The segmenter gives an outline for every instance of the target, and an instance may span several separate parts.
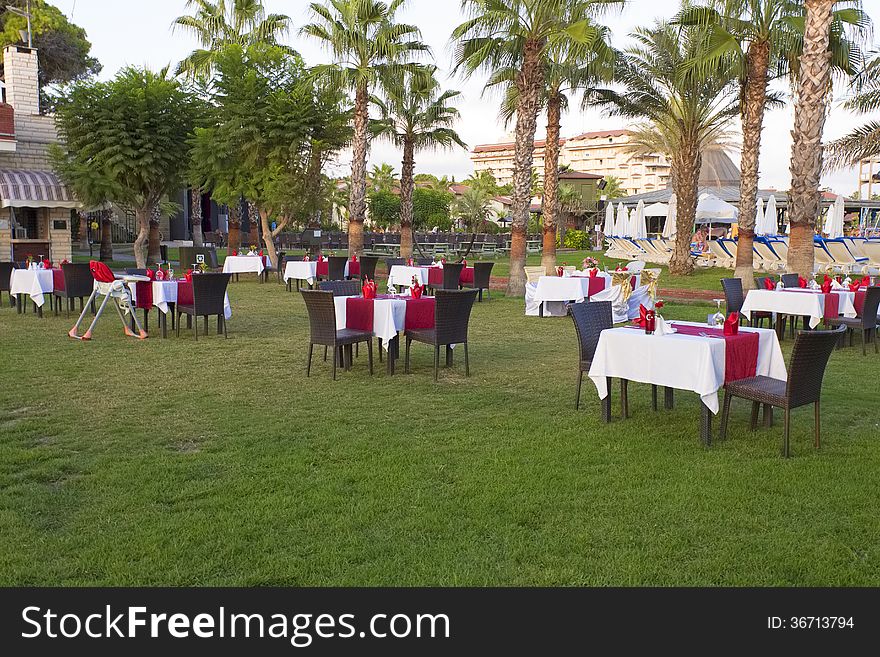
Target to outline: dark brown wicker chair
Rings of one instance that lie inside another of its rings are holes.
[[[327,280],[334,281],[340,281],[345,280],[345,268],[348,258],[344,256],[330,256],[328,259],[328,275]]]
[[[11,276],[13,269],[17,268],[16,264],[12,262],[0,262],[0,297],[2,297],[2,292],[8,292],[11,307],[15,307],[15,301],[11,293]]]
[[[337,379],[337,363],[341,360],[346,371],[351,369],[352,355],[352,345],[362,342],[367,343],[369,363],[369,373],[373,375],[373,365],[372,332],[347,329],[337,330],[334,298],[332,293],[324,291],[301,290],[309,316],[310,326],[310,339],[306,372],[309,377],[315,344],[334,348],[333,369],[333,381]]]
[[[387,269],[387,273],[390,274],[392,267],[397,266],[401,266],[405,265],[406,261],[404,258],[387,258],[385,259]]]
[[[223,336],[228,338],[224,308],[224,304],[227,290],[232,274],[224,273],[203,273],[192,276],[193,298],[193,305],[183,305],[178,303],[176,307],[177,317],[177,335],[180,336],[180,319],[185,313],[192,322],[195,339],[198,340],[198,319],[204,316],[204,334],[208,335],[208,316],[217,316],[218,336],[222,328]]]
[[[490,286],[491,272],[495,262],[479,262],[474,264],[474,284],[466,286],[478,290],[479,295],[477,300],[482,303],[483,297],[483,292],[485,291],[488,299],[490,294]]]
[[[461,290],[461,273],[465,265],[461,263],[454,264],[448,263],[443,266],[443,290]]]
[[[861,331],[863,355],[866,355],[866,346],[869,335],[875,346],[875,353],[878,353],[877,328],[878,324],[877,315],[880,304],[880,287],[874,286],[867,288],[862,316],[855,318],[833,318],[826,320],[829,326],[844,326],[850,338],[850,346],[852,346],[852,341],[855,331]]]
[[[569,305],[568,310],[574,324],[579,344],[579,366],[575,409],[579,409],[583,375],[590,370],[602,330],[613,328],[612,302],[583,302]],[[610,394],[602,403],[602,410],[603,420],[610,421]]]
[[[127,275],[138,276],[147,276],[147,269],[145,268],[141,269],[137,268],[127,268],[124,270]]]
[[[334,280],[330,281],[323,281],[318,284],[321,291],[327,291],[332,292],[334,296],[358,296],[361,292],[361,285],[359,281],[345,280]]]
[[[94,280],[88,263],[63,263],[62,267],[64,282],[64,290],[53,290],[53,301],[56,316],[60,310],[62,299],[67,299],[67,316],[69,317],[74,298],[79,299],[81,311],[83,308],[85,299],[91,296],[94,289]]]
[[[416,258],[416,262],[417,266],[429,266],[433,265],[434,261],[432,258],[424,257]]]
[[[787,458],[790,454],[790,410],[813,403],[815,416],[814,443],[817,449],[820,445],[820,399],[823,379],[828,360],[838,340],[846,329],[842,326],[834,331],[799,331],[792,351],[787,382],[764,376],[758,376],[733,382],[726,385],[719,438],[723,440],[726,436],[732,398],[737,397],[752,401],[751,430],[756,430],[759,406],[783,408],[785,413],[782,455]],[[772,425],[772,414],[770,417],[768,424]]]
[[[469,376],[468,329],[471,311],[478,293],[476,290],[440,290],[436,292],[435,329],[406,330],[405,335],[406,340],[405,371],[409,374],[411,343],[414,341],[434,346],[435,351],[434,368],[434,380],[438,381],[439,369],[440,346],[446,346],[446,366],[451,367],[453,363],[453,352],[452,345],[463,345],[465,362],[465,375]]]
[[[785,288],[799,288],[799,282],[800,276],[796,273],[787,273],[781,275],[781,282]]]
[[[726,303],[726,310],[728,315],[733,312],[740,312],[744,303],[744,293],[741,279],[737,278],[726,278],[721,280],[722,288],[724,292]],[[752,326],[762,326],[765,319],[768,321],[768,326],[772,319],[772,313],[761,311],[757,311],[752,313],[751,319],[748,323]],[[741,323],[748,320],[741,316]]]
[[[360,259],[360,265],[361,279],[368,278],[374,281],[375,277],[375,273],[379,258],[372,256],[362,256]]]

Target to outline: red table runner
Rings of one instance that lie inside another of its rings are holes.
[[[65,290],[65,281],[63,271],[64,270],[60,268],[56,268],[52,270],[53,276],[53,290]]]
[[[588,296],[591,297],[595,294],[602,292],[606,286],[606,279],[603,277],[590,277],[589,280],[588,292]]]
[[[722,329],[675,324],[675,328],[678,334],[699,336],[703,334],[714,336],[723,337],[726,343],[725,363],[725,384],[731,382],[756,376],[759,347],[759,335],[754,332],[747,332],[743,331],[734,336],[725,336]]]
[[[348,276],[353,278],[360,277],[361,268],[360,267],[360,261],[355,262],[349,261],[348,264]],[[317,262],[316,276],[327,277],[329,274],[329,261]]]
[[[405,330],[434,328],[435,320],[435,298],[424,298],[418,299],[406,298]],[[360,297],[351,297],[346,299],[346,328],[367,331],[373,331],[374,323],[374,300]]]
[[[135,304],[137,308],[142,308],[151,309],[153,305],[152,282],[146,282],[138,281],[136,284],[136,295]]]
[[[185,305],[189,306],[194,305],[193,288],[192,282],[188,282],[184,280],[177,282],[178,286],[177,297],[177,305]]]
[[[857,313],[858,317],[862,317],[865,302],[866,294],[866,290],[860,290],[855,292],[854,306]]]
[[[443,269],[439,267],[425,267],[428,271],[428,285],[433,288],[442,287],[443,283]],[[460,285],[473,284],[474,280],[474,267],[465,267],[461,269],[460,280]]]
[[[366,331],[372,331],[374,323],[374,300],[360,297],[351,297],[346,299],[346,328],[350,329]]]

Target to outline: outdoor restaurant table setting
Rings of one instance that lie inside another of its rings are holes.
[[[606,399],[611,393],[607,381],[612,378],[695,392],[701,399],[701,437],[706,444],[711,443],[711,415],[719,412],[718,391],[728,382],[760,375],[782,380],[788,379],[785,364],[776,331],[769,329],[742,328],[738,326],[738,315],[725,320],[726,329],[690,322],[656,319],[663,329],[650,335],[642,326],[627,326],[605,330],[601,334],[589,374],[597,389],[600,399]]]
[[[426,267],[402,265],[394,265],[389,273],[388,284],[398,288],[408,288],[411,284],[414,277],[416,278],[420,285],[430,285],[429,272],[430,267]],[[440,281],[442,285],[442,270]]]
[[[131,291],[133,301],[136,307],[143,307],[151,305],[159,309],[162,314],[159,319],[163,337],[167,337],[167,317],[170,311],[174,322],[173,307],[177,304],[189,305],[193,304],[193,289],[191,278],[174,279],[158,278],[156,273],[149,269],[147,277],[125,277]],[[224,298],[224,316],[227,321],[232,315],[228,294]],[[190,273],[189,276],[200,275]]]
[[[806,287],[786,288],[769,283],[774,288],[749,290],[740,312],[749,320],[753,312],[774,312],[778,315],[788,315],[809,317],[809,328],[816,328],[823,320],[840,317],[855,318],[858,314],[856,309],[858,289],[853,290],[836,281],[832,281],[826,277],[822,284],[811,287],[806,283]],[[861,295],[861,304],[864,305],[864,291]]]
[[[45,295],[51,295],[55,288],[55,283],[59,275],[63,287],[63,273],[61,269],[46,268],[43,263],[39,266],[33,266],[26,269],[13,269],[10,278],[10,294],[16,298],[20,295],[29,296],[39,309],[45,304]]]
[[[269,266],[268,257],[261,252],[244,253],[240,254],[236,251],[232,251],[232,255],[227,256],[224,262],[223,269],[223,273],[231,273],[235,274],[246,273],[254,273],[261,275]]]

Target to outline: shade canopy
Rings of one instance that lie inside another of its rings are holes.
[[[696,221],[703,223],[730,223],[736,221],[738,215],[738,211],[736,207],[726,202],[711,194],[702,194],[698,202],[696,213]]]
[[[669,205],[662,203],[655,203],[645,207],[644,213],[646,217],[667,217],[668,215]]]
[[[25,207],[44,208],[64,208],[77,209],[82,206],[70,190],[63,184],[53,172],[47,171],[12,169],[0,169],[0,207],[6,208],[10,207],[17,208]]]

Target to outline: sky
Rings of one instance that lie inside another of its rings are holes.
[[[85,28],[93,45],[93,53],[104,66],[102,77],[112,77],[122,66],[133,65],[157,68],[178,62],[198,45],[190,36],[171,30],[173,19],[185,12],[185,0],[50,0],[77,24]],[[498,119],[498,97],[483,94],[484,77],[479,74],[468,80],[451,76],[449,34],[463,19],[458,0],[410,0],[400,14],[400,20],[417,25],[421,29],[423,40],[430,45],[445,88],[463,92],[458,105],[461,115],[457,130],[469,147],[501,140],[512,131],[512,126],[504,126]],[[766,116],[760,163],[760,188],[788,189],[790,182],[789,169],[793,108],[790,99],[785,108],[771,112]],[[603,21],[612,30],[614,45],[625,46],[632,28],[651,24],[656,18],[668,18],[676,12],[680,3],[669,0],[628,0],[623,10],[609,14]],[[299,34],[299,28],[310,20],[308,0],[264,0],[268,11],[290,15],[294,29],[284,40],[299,51],[309,65],[328,61],[328,56],[316,42]],[[473,171],[468,151],[458,149],[454,151],[423,152],[417,156],[417,171],[464,179]],[[571,136],[588,131],[627,127],[624,119],[604,116],[599,110],[567,112],[563,119],[562,135]],[[857,125],[873,117],[852,116],[839,105],[847,89],[835,88],[835,99],[825,129],[826,140],[841,136]],[[839,193],[848,194],[857,188],[856,171],[844,170],[826,174],[822,184]],[[370,164],[392,163],[399,172],[401,155],[396,148],[376,141],[370,151]],[[863,6],[876,23],[880,22],[880,0],[864,0]],[[342,154],[330,174],[346,175],[350,156]],[[539,127],[540,138],[544,127]]]

